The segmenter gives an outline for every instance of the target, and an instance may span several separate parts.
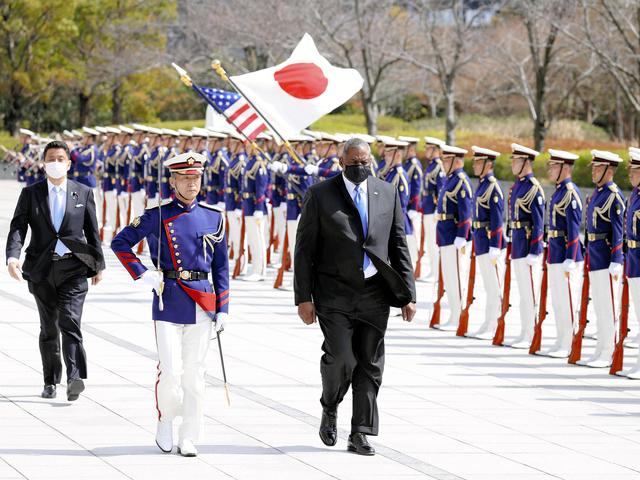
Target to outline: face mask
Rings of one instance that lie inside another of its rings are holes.
[[[361,183],[367,179],[371,172],[369,166],[363,165],[349,165],[345,167],[344,172],[346,178],[355,184]]]
[[[58,179],[63,177],[67,175],[68,164],[65,162],[51,161],[53,162],[45,162],[45,170],[48,176],[54,179]]]

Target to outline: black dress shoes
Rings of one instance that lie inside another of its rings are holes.
[[[83,380],[78,378],[76,379],[69,379],[67,387],[67,397],[68,401],[74,401],[78,399],[80,393],[84,391],[85,388]]]
[[[360,455],[372,456],[375,455],[375,450],[368,442],[366,435],[363,433],[357,432],[349,435],[348,442],[348,451],[354,452]]]
[[[319,435],[324,444],[328,446],[335,446],[337,442],[337,411],[331,411],[323,410],[319,432]]]
[[[41,398],[51,399],[56,397],[56,385],[45,385],[45,386],[41,394]]]

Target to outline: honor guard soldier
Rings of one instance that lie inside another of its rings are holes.
[[[414,247],[415,251],[411,254],[413,258],[418,258],[418,250],[421,240],[422,223],[421,204],[423,177],[422,165],[417,157],[417,144],[419,139],[415,137],[399,136],[398,140],[403,141],[408,143],[406,150],[404,163],[403,167],[406,173],[409,184],[409,201],[407,207],[407,213],[412,224],[413,236],[415,245],[409,245],[410,248]]]
[[[633,189],[628,201],[626,213],[625,230],[627,248],[626,259],[626,274],[629,287],[629,294],[634,307],[638,324],[640,325],[640,149],[632,147],[629,150],[630,161],[629,166],[629,177],[631,185]],[[640,379],[640,354],[639,352],[636,364],[628,371],[624,371],[623,374],[632,379]]]
[[[376,176],[381,179],[385,180],[391,166],[387,159],[386,150],[387,145],[395,144],[396,140],[393,137],[381,135],[377,135],[376,140],[377,148],[379,156],[379,160],[377,164]],[[392,147],[391,150],[395,150]]]
[[[78,146],[71,151],[71,156],[74,166],[73,180],[92,188],[96,205],[96,214],[99,226],[100,228],[102,221],[102,214],[103,200],[102,191],[99,187],[96,176],[99,158],[99,150],[97,144],[97,140],[100,134],[97,130],[87,127],[83,127],[82,144]]]
[[[149,147],[150,153],[145,164],[145,189],[147,200],[147,207],[156,206],[159,201],[158,176],[161,169],[160,165],[160,160],[164,153],[165,148],[162,144],[162,130],[153,127],[149,127]]]
[[[129,187],[131,172],[131,164],[133,155],[139,145],[133,140],[134,130],[128,127],[120,125],[118,128],[121,133],[120,141],[123,147],[123,153],[119,158],[116,167],[116,176],[117,180],[116,185],[118,208],[119,224],[119,228],[122,228],[129,223],[129,206],[130,196]]]
[[[518,287],[520,298],[520,314],[521,330],[519,335],[509,345],[515,348],[528,349],[532,343],[536,316],[537,292],[541,268],[541,254],[543,250],[544,220],[545,202],[544,193],[540,184],[533,174],[533,163],[539,152],[524,146],[512,143],[511,168],[516,180],[511,189],[509,199],[509,228],[512,246],[511,257],[511,265]]]
[[[496,151],[472,145],[473,157],[473,172],[479,179],[479,183],[473,197],[473,243],[475,251],[475,259],[477,263],[485,290],[486,302],[484,320],[478,330],[467,336],[483,339],[493,339],[501,309],[501,302],[502,292],[500,287],[503,270],[502,251],[505,247],[503,222],[504,212],[504,196],[499,184],[493,172],[494,164],[500,153]]]
[[[208,134],[209,142],[207,150],[209,159],[205,172],[206,187],[207,195],[207,204],[214,205],[220,210],[225,211],[224,193],[225,177],[227,169],[229,166],[229,153],[227,148],[223,145],[227,135],[223,133],[210,130],[205,130]]]
[[[464,163],[464,156],[468,150],[448,145],[441,146],[443,169],[446,176],[446,180],[439,194],[436,217],[437,221],[436,241],[439,247],[440,263],[445,290],[450,308],[449,322],[434,327],[447,331],[454,331],[458,329],[459,322],[462,305],[463,286],[462,271],[463,258],[471,252],[467,245],[470,240],[472,218],[472,192],[468,178],[463,169]]]
[[[112,248],[116,255],[133,279],[141,281],[155,292],[152,309],[159,360],[156,387],[156,406],[158,419],[156,443],[164,453],[173,450],[173,418],[182,416],[178,442],[178,452],[184,456],[197,456],[196,444],[200,435],[204,418],[205,364],[213,321],[217,332],[221,331],[228,313],[229,291],[229,277],[224,214],[212,207],[195,201],[199,190],[205,158],[196,152],[188,152],[167,160],[164,166],[171,171],[170,184],[175,191],[175,198],[146,211],[141,217],[137,217],[113,239]],[[144,238],[148,240],[155,269],[148,270],[134,254],[131,248]]]
[[[17,178],[19,182],[27,182],[27,172],[28,166],[31,161],[30,159],[33,140],[35,136],[34,132],[28,129],[20,128],[19,132],[20,136],[20,142],[22,145],[19,152],[22,157],[17,173]]]
[[[422,220],[424,229],[424,239],[420,240],[424,242],[424,251],[426,252],[428,272],[425,280],[430,281],[435,281],[438,277],[439,253],[436,240],[436,212],[438,201],[438,194],[445,182],[446,176],[442,168],[441,153],[441,148],[446,142],[436,138],[428,136],[424,137],[425,143],[425,151],[424,155],[426,166],[424,170],[423,179],[422,203],[421,208],[423,216]]]
[[[316,176],[320,181],[338,175],[342,170],[339,164],[338,147],[340,141],[338,137],[323,132],[320,139],[316,141],[319,150],[320,160],[316,165],[308,163],[304,169],[307,174]]]
[[[591,294],[596,316],[597,342],[594,354],[586,359],[577,360],[577,364],[597,368],[604,368],[611,366],[615,337],[615,322],[617,306],[617,294],[623,271],[623,240],[625,204],[624,199],[613,179],[617,167],[623,162],[617,154],[598,150],[592,150],[592,179],[596,187],[588,202],[586,223],[587,227],[587,256]]]
[[[536,352],[556,358],[567,358],[571,350],[574,323],[577,323],[580,300],[579,294],[582,277],[583,247],[579,237],[582,218],[582,203],[580,191],[571,178],[574,163],[580,157],[575,154],[559,150],[549,149],[548,178],[556,184],[556,189],[550,200],[548,208],[548,221],[547,246],[548,291],[550,292],[556,327],[556,342],[549,350]]]
[[[160,159],[160,165],[164,165],[165,161],[176,156],[180,153],[177,147],[180,134],[175,130],[164,128],[162,130],[164,145],[164,150],[162,150],[163,155]],[[166,199],[171,197],[172,191],[169,183],[169,179],[171,176],[171,172],[166,169],[162,169],[162,174],[160,196],[161,199]]]
[[[264,232],[267,215],[266,199],[268,184],[267,160],[258,148],[250,146],[250,154],[242,172],[242,207],[245,223],[245,228],[248,246],[251,254],[251,270],[249,275],[243,278],[246,281],[261,281],[265,279],[266,273],[266,249]]]
[[[124,154],[122,146],[119,141],[119,137],[120,131],[113,127],[104,127],[103,130],[107,137],[106,144],[104,148],[103,175],[102,187],[104,198],[105,209],[104,214],[104,236],[103,240],[107,245],[116,232],[117,214],[117,190],[116,183],[118,182],[117,173],[117,166],[120,156]]]
[[[149,146],[149,140],[147,136],[149,132],[149,127],[137,124],[133,124],[135,146],[132,146],[130,152],[130,165],[128,191],[130,196],[131,208],[131,214],[134,218],[142,215],[145,207],[145,165],[148,159],[150,153]]]
[[[232,260],[237,260],[242,258],[243,254],[241,246],[242,206],[242,199],[241,195],[242,183],[242,172],[247,159],[243,139],[239,134],[234,132],[230,134],[230,153],[231,159],[226,173],[225,184],[225,193],[224,197],[226,210],[229,224],[229,245],[234,255]]]
[[[282,262],[282,257],[286,230],[287,186],[286,176],[275,166],[283,164],[286,158],[285,153],[285,147],[283,143],[282,145],[276,147],[272,155],[272,161],[270,165],[272,190],[271,195],[272,213],[274,221],[274,233],[278,240],[278,245],[275,253],[277,254],[280,262]]]

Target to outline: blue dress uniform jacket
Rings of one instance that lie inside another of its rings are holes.
[[[479,180],[479,184],[474,195],[473,225],[473,238],[476,255],[482,255],[489,252],[490,247],[501,249],[504,247],[504,231],[503,227],[504,205],[504,196],[499,184],[493,173],[492,171]]]
[[[408,178],[409,186],[409,200],[407,208],[409,210],[421,211],[421,201],[423,177],[422,165],[416,156],[408,158],[404,165],[404,169]]]
[[[512,185],[510,193],[509,216],[510,222],[509,226],[512,246],[511,258],[516,259],[525,257],[530,254],[535,255],[541,254],[543,249],[544,219],[545,202],[543,190],[539,183],[532,174],[528,174],[519,179]]]
[[[589,262],[589,271],[595,271],[608,268],[611,263],[623,264],[624,258],[622,249],[623,243],[623,223],[625,207],[624,198],[615,183],[609,181],[601,187],[596,188],[589,200],[587,212],[587,231]]]
[[[578,262],[583,260],[582,245],[579,237],[583,208],[579,189],[570,179],[566,179],[558,184],[549,204],[549,217],[548,244],[549,248],[548,263],[552,264],[561,263],[568,259]]]
[[[23,165],[21,165],[18,170],[17,175],[18,181],[21,182],[26,182],[26,178],[27,168]],[[24,144],[20,150],[20,152],[27,160],[29,157],[30,145],[28,144]]]
[[[145,184],[145,174],[144,169],[149,155],[148,142],[144,142],[139,145],[132,147],[131,151],[130,168],[130,174],[129,178],[128,191],[132,193],[137,192],[143,189]]]
[[[268,173],[265,160],[261,155],[252,155],[246,164],[242,176],[242,207],[244,215],[253,216],[255,211],[260,211],[267,214],[266,200],[268,184]]]
[[[427,215],[435,213],[437,209],[438,199],[438,194],[445,182],[446,176],[443,170],[441,160],[438,158],[434,158],[427,166],[424,172],[424,186],[422,196],[422,210],[423,214]]]
[[[119,145],[112,145],[108,150],[104,156],[103,175],[102,184],[103,192],[109,192],[115,190],[116,186],[116,166],[117,158],[122,152],[122,147]]]
[[[626,221],[627,255],[627,265],[626,272],[628,277],[633,278],[640,277],[640,188],[635,186],[629,198],[626,215]]]
[[[225,180],[225,191],[224,198],[226,211],[230,211],[242,208],[241,187],[242,189],[242,173],[246,159],[246,154],[243,152],[239,152],[233,156],[226,173]]]
[[[395,185],[399,196],[405,222],[405,234],[409,235],[413,234],[413,226],[407,213],[407,209],[409,201],[409,190],[408,179],[402,165],[396,165],[395,167],[391,167],[388,172],[385,179],[386,182]]]
[[[165,146],[156,146],[151,153],[145,164],[145,189],[147,198],[154,198],[158,193],[158,175],[159,161],[164,155]]]
[[[78,147],[71,152],[71,158],[74,160],[73,165],[73,179],[80,183],[92,188],[97,187],[96,171],[99,155],[98,146],[92,145],[82,147]]]
[[[322,180],[335,176],[341,173],[341,169],[339,163],[339,159],[337,155],[332,155],[321,160],[318,164],[318,171],[317,176]]]
[[[206,199],[207,203],[214,205],[220,202],[224,202],[224,180],[229,163],[228,151],[225,147],[217,149],[213,154],[207,151],[200,152],[209,159],[205,170],[206,184]]]
[[[307,175],[304,170],[304,166],[298,165],[292,157],[288,154],[283,154],[282,162],[286,161],[289,166],[285,174],[287,181],[287,220],[297,220],[302,211],[303,201],[308,188],[313,184],[313,176]]]
[[[273,207],[278,207],[284,202],[286,205],[287,195],[287,184],[286,177],[279,173],[273,173],[271,182],[272,188],[270,193],[270,197],[271,201]],[[279,154],[273,154],[272,157],[274,161],[283,161],[284,157]]]
[[[213,318],[217,312],[228,313],[229,291],[229,273],[224,214],[212,207],[194,202],[190,205],[185,205],[175,199],[164,202],[161,209],[157,207],[146,210],[142,216],[137,217],[111,240],[111,248],[132,277],[138,280],[147,269],[135,255],[132,248],[145,237],[147,239],[153,264],[158,265],[158,240],[160,211],[162,216],[160,267],[163,271],[169,270],[183,272],[194,271],[211,273],[213,286],[208,279],[199,280],[165,279],[164,289],[162,295],[164,308],[161,312],[158,307],[158,296],[154,293],[153,304],[153,319],[180,324],[194,324],[196,320],[196,303]]]
[[[132,152],[137,146],[130,144],[124,146],[121,153],[118,157],[116,163],[116,189],[117,193],[128,192],[130,165],[130,163]]]
[[[445,183],[439,193],[436,217],[438,221],[436,227],[436,241],[438,246],[445,246],[452,245],[457,236],[469,240],[472,221],[472,192],[468,177],[462,168],[453,171],[447,178]]]
[[[172,197],[172,190],[169,181],[170,176],[171,178],[171,171],[167,167],[162,169],[163,174],[161,182],[161,199],[167,199]],[[161,159],[161,166],[167,160],[176,156],[179,154],[178,150],[174,147],[169,148],[165,148],[163,155]]]

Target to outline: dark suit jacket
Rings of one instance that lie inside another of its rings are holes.
[[[393,185],[371,176],[367,179],[368,199],[368,236],[364,238],[360,217],[344,183],[342,174],[310,187],[306,195],[298,228],[295,248],[294,277],[295,304],[313,300],[318,305],[350,311],[364,287],[362,263],[365,250],[388,286],[388,303],[393,306],[403,306],[416,299],[413,268],[406,241],[404,226],[404,216],[396,189]]]
[[[95,203],[92,188],[68,179],[66,209],[59,233],[56,232],[52,222],[48,199],[48,184],[45,180],[24,188],[21,193],[10,225],[5,256],[19,258],[25,239],[28,227],[31,227],[31,239],[26,251],[26,258],[22,267],[24,279],[37,283],[45,279],[51,267],[51,262],[56,242],[58,238],[69,248],[74,255],[88,267],[87,277],[91,277],[105,268],[95,209]]]

